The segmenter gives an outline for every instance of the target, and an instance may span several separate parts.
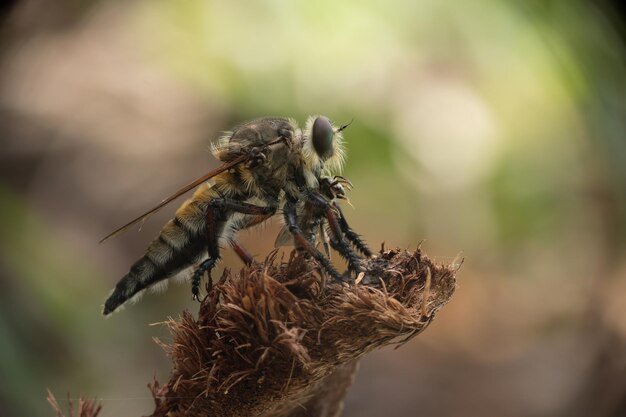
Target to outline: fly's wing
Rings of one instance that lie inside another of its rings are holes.
[[[286,246],[295,246],[294,243],[293,235],[291,234],[287,225],[284,225],[279,232],[276,239],[274,244],[275,248]]]
[[[249,159],[248,154],[242,154],[237,157],[224,164],[212,171],[206,174],[180,189],[153,208],[115,230],[99,241],[101,243],[121,233],[137,223],[145,221],[150,216],[171,202],[187,192],[213,177]]]

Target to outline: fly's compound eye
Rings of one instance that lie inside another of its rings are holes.
[[[312,128],[312,140],[313,146],[317,154],[322,158],[330,156],[332,152],[332,143],[334,134],[334,130],[328,118],[322,116],[315,118]]]

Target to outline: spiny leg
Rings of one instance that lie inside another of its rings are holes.
[[[254,258],[252,255],[240,242],[233,238],[228,241],[235,252],[244,263],[248,266],[252,265],[254,262]]]
[[[348,269],[351,271],[362,271],[361,263],[362,259],[350,246],[348,242],[344,239],[341,227],[335,211],[337,209],[320,194],[311,191],[308,195],[308,200],[322,210],[328,222],[331,233],[330,245],[334,249],[343,257],[348,261]]]
[[[336,201],[332,201],[331,203],[334,207],[341,230],[344,235],[357,250],[367,257],[372,257],[372,252],[358,234],[354,232],[348,224],[342,211]],[[345,194],[344,185],[349,189],[352,189],[352,183],[344,177],[336,176],[331,179],[325,177],[320,180],[320,188],[323,194],[331,196],[330,200],[339,199],[343,199],[349,202],[349,201]]]
[[[339,226],[335,212],[328,208],[325,213],[327,219],[332,233],[332,236],[329,243],[331,247],[347,260],[348,264],[348,269],[351,271],[361,272],[363,269],[361,265],[362,258],[351,248],[348,242],[344,239]]]
[[[307,251],[313,258],[317,260],[332,278],[337,281],[341,282],[343,281],[342,277],[336,269],[332,265],[328,259],[307,240],[300,227],[298,224],[297,212],[296,208],[297,204],[297,200],[290,199],[285,204],[283,210],[285,221],[290,231],[294,237],[295,242]]]
[[[373,256],[373,254],[365,242],[361,238],[348,224],[342,211],[337,203],[333,202],[333,205],[338,214],[338,221],[341,229],[343,233],[350,242],[365,256],[369,258]]]
[[[216,263],[219,258],[219,253],[215,259],[211,256],[201,263],[196,269],[192,277],[192,300],[200,301],[199,295],[200,293],[199,287],[203,276],[208,270],[210,280],[210,272]]]
[[[192,277],[192,295],[194,300],[199,300],[199,289],[202,278],[207,271],[210,279],[210,272],[220,258],[217,227],[219,222],[224,222],[228,217],[229,212],[236,212],[259,216],[269,217],[275,213],[277,209],[276,206],[270,206],[264,207],[225,198],[215,198],[209,202],[206,215],[206,226],[207,240],[208,258],[199,265]],[[234,247],[236,251],[244,261],[252,258],[243,247],[239,246],[243,250],[241,253]]]

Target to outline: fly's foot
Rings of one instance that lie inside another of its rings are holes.
[[[331,188],[333,188],[339,185],[340,186],[345,185],[345,186],[348,190],[352,190],[353,188],[353,184],[349,180],[342,176],[336,175],[333,177],[333,181],[329,184]]]
[[[341,283],[345,282],[344,275],[346,274],[341,274],[333,267],[328,259],[324,258],[323,258],[318,259],[318,260],[323,268],[332,279],[336,282]]]
[[[355,254],[351,254],[350,258],[348,260],[348,270],[356,275],[357,275],[362,272],[365,272],[365,269],[363,265],[364,264],[364,260],[362,258]]]
[[[208,273],[208,279],[211,280],[211,275],[210,273],[216,262],[216,259],[209,258],[201,263],[196,269],[192,277],[192,300],[196,301],[200,301],[200,286],[202,278],[207,271]]]
[[[247,164],[246,162],[247,167],[252,168],[264,164],[267,160],[267,155],[270,149],[266,146],[261,146],[259,147],[255,147],[251,148],[248,152],[248,156],[249,158]]]
[[[192,283],[192,300],[200,302],[199,291],[199,287],[200,283],[199,282],[197,282]]]
[[[353,251],[349,247],[346,242],[337,240],[331,239],[329,243],[332,248],[343,255],[343,257],[347,260],[348,268],[348,273],[353,273],[357,275],[364,270],[363,264],[364,260]]]
[[[348,271],[345,272],[339,277],[338,282],[343,283],[350,285],[354,284],[355,283],[355,279],[352,274]]]
[[[379,287],[381,282],[380,283],[381,279],[377,276],[365,273],[361,273],[364,275],[362,275],[360,281],[357,277],[357,280],[360,284],[370,286]]]

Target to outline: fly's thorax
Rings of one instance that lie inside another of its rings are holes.
[[[302,163],[302,159],[300,148],[296,142],[280,143],[271,146],[267,155],[267,160],[260,165],[249,168],[243,168],[241,172],[242,177],[248,186],[247,188],[253,195],[269,195],[276,196],[283,190],[291,188],[294,184],[294,173],[298,170]]]
[[[292,119],[277,117],[266,117],[249,121],[235,128],[230,141],[242,141],[251,144],[259,144],[263,143],[267,144],[275,140],[281,136],[293,136],[297,127],[297,123]]]
[[[299,154],[302,147],[301,132],[293,118],[267,117],[250,121],[238,126],[231,132],[226,132],[212,148],[214,155],[223,161],[227,161],[246,153],[255,152],[263,152],[263,162],[250,164],[245,163],[237,166],[222,175],[216,182],[220,189],[227,193],[234,191],[251,196],[276,195],[285,187],[292,167],[299,163]]]
[[[254,197],[269,201],[277,201],[285,189],[289,187],[289,183],[293,182],[290,178],[290,173],[292,170],[290,164],[284,163],[275,164],[269,161],[267,163],[249,170],[245,171],[244,176],[249,179],[247,191],[249,197]]]
[[[251,120],[236,127],[231,131],[224,132],[217,142],[211,146],[211,151],[216,158],[222,161],[226,161],[230,160],[254,147],[270,144],[282,136],[291,139],[297,135],[297,123],[292,119],[277,117],[268,117]]]

